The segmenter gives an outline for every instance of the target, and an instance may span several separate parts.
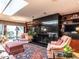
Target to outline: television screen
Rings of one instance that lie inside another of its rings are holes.
[[[65,27],[64,31],[66,32],[70,32],[75,31],[76,25],[69,24],[71,25],[65,25]]]

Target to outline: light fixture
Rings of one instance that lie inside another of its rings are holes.
[[[11,0],[13,1],[9,0],[0,0],[1,3],[1,1],[5,3],[2,3],[3,6],[0,7],[2,7],[6,7],[4,6],[6,2],[6,4],[10,1],[11,1],[7,7],[4,11],[3,14],[6,15],[13,15],[20,10],[27,5],[28,5],[28,2],[27,2],[23,0]],[[0,8],[0,9],[1,9],[2,8]],[[5,8],[3,8],[3,9],[4,9]]]
[[[79,34],[79,25],[77,28],[76,26],[76,30]]]
[[[47,31],[46,27],[45,29],[44,27],[43,31]]]

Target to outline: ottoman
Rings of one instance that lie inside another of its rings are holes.
[[[9,54],[14,55],[19,53],[24,52],[23,43],[22,43],[19,41],[13,41],[15,42],[10,42],[6,44],[5,49]]]

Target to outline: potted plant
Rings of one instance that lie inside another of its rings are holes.
[[[64,48],[64,56],[67,57],[72,57],[72,49],[69,45],[65,45]]]
[[[35,33],[31,27],[28,32],[28,35],[31,42],[33,38],[34,35],[35,37],[36,33],[36,31]]]

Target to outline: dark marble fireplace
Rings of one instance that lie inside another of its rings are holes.
[[[37,33],[34,37],[33,42],[41,43],[42,44],[46,44],[51,41],[53,40],[57,40],[57,39],[60,35],[59,34],[60,30],[59,29],[59,19],[61,18],[59,14],[53,14],[55,15],[51,15],[43,17],[36,19],[33,20],[39,22],[39,24],[35,26],[34,27],[34,31]]]

